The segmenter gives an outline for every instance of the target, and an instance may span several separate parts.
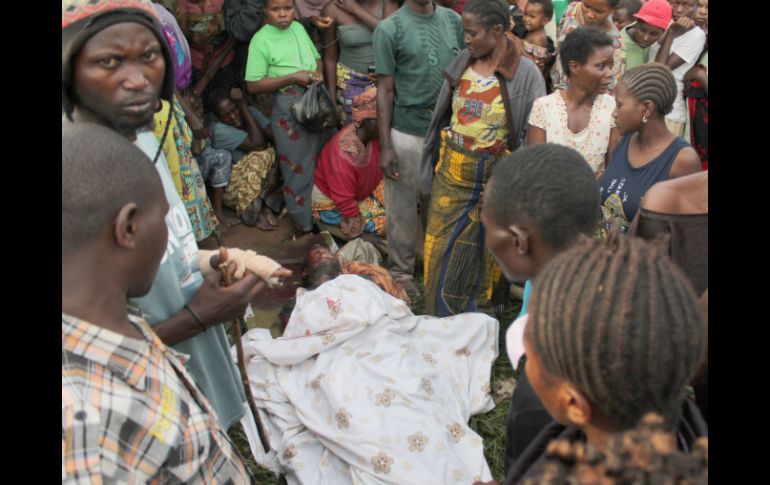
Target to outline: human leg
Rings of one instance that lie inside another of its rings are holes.
[[[422,150],[423,138],[406,134],[391,128],[391,137],[398,163],[399,179],[393,180],[385,177],[385,197],[387,201],[387,221],[386,226],[389,260],[389,269],[397,280],[413,280],[418,232],[418,213],[417,208],[418,198],[419,162]]]

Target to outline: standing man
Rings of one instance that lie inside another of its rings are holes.
[[[414,272],[418,232],[418,189],[420,161],[423,143],[431,120],[433,109],[443,81],[443,71],[464,46],[463,31],[460,16],[452,10],[437,5],[428,0],[406,0],[403,6],[395,13],[379,23],[373,34],[373,38],[378,90],[377,99],[381,152],[381,166],[385,177],[385,196],[387,208],[387,222],[386,227],[390,269],[395,279],[403,285],[413,300],[417,295]]]
[[[243,315],[248,304],[265,286],[265,281],[292,274],[273,261],[249,251],[228,250],[228,261],[235,261],[241,270],[235,275],[241,279],[229,287],[221,286],[217,267],[218,253],[214,251],[199,251],[185,207],[175,188],[166,160],[152,131],[153,117],[161,98],[171,101],[174,88],[173,61],[154,12],[147,0],[62,0],[62,97],[63,123],[91,122],[110,128],[132,141],[150,158],[161,179],[169,208],[165,220],[168,230],[168,244],[149,294],[131,301],[137,304],[155,332],[165,344],[190,357],[186,366],[215,411],[222,427],[228,429],[243,416],[245,400],[243,386],[229,352],[229,344],[221,323],[234,320]]]

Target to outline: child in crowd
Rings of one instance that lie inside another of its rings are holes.
[[[294,4],[292,0],[266,0],[265,5],[266,24],[254,36],[250,44],[245,78],[248,91],[253,94],[264,93],[273,93],[273,107],[271,120],[279,165],[284,184],[283,190],[286,206],[295,224],[295,239],[311,232],[313,226],[311,208],[311,197],[315,162],[318,154],[328,138],[328,131],[312,132],[300,124],[291,112],[291,107],[313,82],[323,82],[321,57],[300,22],[294,21]]]
[[[529,0],[525,6],[523,22],[527,31],[526,35],[522,41],[522,48],[525,56],[531,59],[538,67],[543,74],[545,71],[545,66],[548,59],[548,38],[545,32],[544,27],[551,19],[553,15],[553,6],[551,0]]]
[[[238,87],[230,90],[219,89],[212,92],[207,101],[209,111],[213,114],[214,118],[209,125],[212,145],[228,151],[232,158],[232,173],[223,196],[224,203],[233,208],[245,223],[267,231],[274,230],[278,224],[276,217],[282,207],[282,197],[277,192],[279,175],[278,168],[275,164],[275,150],[268,145],[272,135],[270,120],[257,109],[248,105],[242,91]]]
[[[486,247],[500,266],[508,281],[519,282],[537,277],[545,265],[558,254],[570,247],[579,236],[591,234],[599,220],[599,186],[590,166],[578,152],[568,147],[547,143],[518,149],[496,166],[485,190],[481,218],[485,229]],[[551,419],[529,384],[525,373],[521,371],[512,399],[506,427],[505,470],[509,467]],[[506,338],[507,354],[514,368],[520,367],[520,361],[524,353],[521,341],[527,319],[526,295],[521,315],[509,328]]]
[[[621,33],[626,54],[626,69],[629,70],[649,62],[649,51],[651,46],[659,40],[670,24],[672,16],[672,10],[667,0],[648,0],[634,16],[635,22],[622,29]]]
[[[128,301],[148,294],[166,251],[169,238],[165,219],[169,208],[158,173],[147,156],[123,136],[98,124],[81,123],[62,125],[62,483],[149,483],[163,476],[165,481],[177,483],[249,483],[248,471],[219,421],[208,399],[201,392],[177,352],[166,346],[150,327],[141,312]]]
[[[613,21],[618,31],[622,31],[623,29],[634,21],[634,15],[641,9],[642,3],[638,0],[622,0],[620,4],[615,8],[612,15],[613,17]]]
[[[688,113],[683,94],[684,88],[684,76],[698,61],[703,51],[707,38],[705,32],[695,24],[695,20],[698,0],[669,0],[672,10],[673,22],[660,41],[650,48],[650,58],[666,65],[673,71],[677,86],[677,96],[672,110],[665,118],[669,130],[689,141],[690,135],[686,128]]]

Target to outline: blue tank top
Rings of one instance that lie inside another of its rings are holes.
[[[653,184],[668,179],[671,166],[681,149],[690,146],[682,137],[676,137],[666,149],[658,156],[641,167],[635,168],[629,163],[628,152],[629,146],[632,135],[627,135],[621,138],[612,155],[611,160],[600,181],[600,190],[602,205],[602,228],[605,235],[613,220],[618,222],[624,234],[637,213],[643,196]]]

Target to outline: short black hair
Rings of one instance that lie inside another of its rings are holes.
[[[127,139],[116,132],[100,125],[89,123],[74,123],[62,122],[62,251],[76,251],[95,239],[106,224],[111,224],[115,216],[125,204],[133,202],[143,206],[163,196],[163,189],[159,176],[147,155]]]
[[[600,200],[599,185],[589,164],[577,151],[564,146],[547,143],[519,149],[499,162],[494,169],[484,195],[484,203],[497,224],[507,227],[527,219],[535,225],[545,243],[557,250],[566,248],[581,234],[590,234],[596,229],[600,216]]]
[[[615,9],[619,9],[621,8],[626,9],[629,15],[633,19],[633,15],[637,13],[642,7],[642,3],[638,0],[621,0]]]
[[[563,71],[568,78],[570,74],[569,62],[574,60],[582,65],[587,63],[589,58],[596,50],[613,45],[612,38],[604,32],[594,27],[579,27],[566,35],[559,48],[559,55],[561,64]]]
[[[226,99],[230,99],[230,90],[225,88],[218,88],[210,92],[206,100],[205,108],[207,112],[212,114],[218,117],[218,113],[217,110],[219,105],[222,101]]]
[[[488,30],[493,28],[497,25],[502,25],[503,31],[507,31],[510,24],[510,12],[508,4],[502,0],[471,0],[464,6],[463,11],[477,16],[481,24]]]
[[[306,289],[313,290],[319,287],[324,283],[331,280],[342,274],[342,267],[340,261],[336,257],[320,263],[314,268],[309,271],[305,277],[303,283]]]
[[[528,4],[539,4],[542,6],[542,10],[545,17],[551,19],[553,16],[553,5],[551,0],[528,0]]]

